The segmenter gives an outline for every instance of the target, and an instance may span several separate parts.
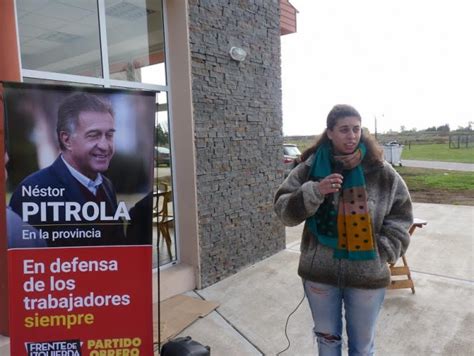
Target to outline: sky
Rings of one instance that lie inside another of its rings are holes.
[[[282,68],[283,128],[284,135],[315,135],[324,131],[327,114],[334,105],[342,103],[354,106],[362,116],[362,125],[374,134],[376,121],[378,133],[413,129],[419,130],[449,124],[451,130],[468,126],[470,120],[474,122],[474,23],[472,19],[474,4],[471,0],[405,0],[391,1],[369,0],[289,0],[297,9],[297,33],[281,36]]]

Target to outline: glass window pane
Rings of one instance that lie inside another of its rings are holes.
[[[107,36],[110,74],[111,79],[131,81],[151,84],[166,85],[165,66],[165,50],[163,26],[162,0],[105,0]]]
[[[100,48],[98,14],[97,2],[89,0],[61,1],[53,0],[46,1],[42,0],[16,0],[17,9],[22,68],[27,69],[95,77],[102,77],[102,72]]]
[[[167,92],[160,92],[157,96],[157,109],[155,119],[155,180],[157,184],[156,191],[163,199],[159,200],[157,208],[159,212],[157,218],[158,229],[157,230],[157,239],[153,239],[158,243],[159,259],[159,266],[173,262],[177,260],[176,247],[176,234],[175,234],[173,194],[172,164],[169,131],[169,126],[167,102]],[[162,206],[166,203],[166,207]]]

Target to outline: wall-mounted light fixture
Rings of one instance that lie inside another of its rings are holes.
[[[236,61],[240,62],[244,61],[247,55],[247,53],[244,49],[237,47],[231,47],[230,51],[229,52],[231,58]]]

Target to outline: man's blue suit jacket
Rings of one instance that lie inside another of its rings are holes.
[[[91,200],[84,192],[84,188],[79,181],[73,177],[60,156],[59,156],[52,165],[36,172],[24,179],[16,189],[11,197],[10,204],[11,209],[22,217],[22,202],[32,202],[38,204],[42,202],[76,202],[83,206],[83,204]],[[108,225],[96,225],[101,221],[90,222],[86,221],[78,222],[72,221],[68,222],[64,220],[64,214],[59,214],[59,219],[54,221],[52,215],[52,209],[49,208],[46,221],[40,221],[40,213],[29,217],[28,223],[43,231],[47,231],[50,238],[47,241],[48,246],[53,247],[68,246],[111,245],[120,245],[125,243],[124,236],[124,227],[122,221],[107,221]],[[92,227],[95,231],[100,230],[101,234],[101,238],[63,238],[52,241],[51,237],[54,231],[77,231],[78,228],[91,231]],[[104,176],[102,185],[105,195],[105,200],[108,212],[113,214],[117,208],[117,200],[115,190],[110,180]],[[63,196],[22,196],[22,187],[40,188],[64,188]],[[111,226],[110,223],[117,223]]]

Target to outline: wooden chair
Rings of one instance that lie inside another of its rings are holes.
[[[166,244],[169,257],[172,259],[172,248],[171,250],[172,241],[170,232],[170,228],[174,228],[174,216],[172,212],[169,208],[169,205],[172,201],[172,192],[169,187],[166,183],[160,183],[157,190],[154,195],[155,195],[154,217],[157,219],[158,228],[161,235]]]
[[[410,269],[405,255],[401,257],[402,265],[397,267],[396,264],[390,264],[390,270],[392,278],[391,283],[388,289],[397,289],[410,288],[415,295],[415,290],[414,283],[411,277]],[[421,228],[427,224],[427,221],[421,219],[415,218],[413,223],[408,231],[411,237],[416,229],[417,228]],[[398,279],[394,279],[393,276],[401,276],[404,278]]]

